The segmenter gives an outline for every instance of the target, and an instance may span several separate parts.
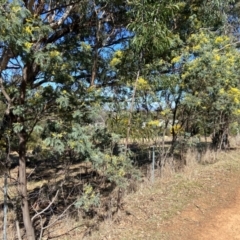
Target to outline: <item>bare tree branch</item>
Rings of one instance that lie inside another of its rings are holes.
[[[62,234],[54,236],[50,237],[52,236],[48,237],[48,239],[52,239],[61,237],[67,234],[70,234],[68,233],[80,227],[84,226],[84,224],[82,224],[74,227]]]
[[[0,59],[0,73],[4,70],[5,70],[11,57],[13,57],[13,55],[10,49],[11,48],[7,48],[6,50],[6,47],[3,51],[2,56]]]
[[[8,103],[9,104],[11,104],[12,101],[10,97],[5,90],[5,89],[3,85],[3,80],[1,76],[0,79],[0,87],[1,91]]]
[[[57,197],[57,196],[59,192],[59,190],[58,190],[55,195],[54,197],[47,207],[42,210],[41,212],[37,212],[32,218],[31,221],[33,222],[34,219],[49,209],[54,202]]]
[[[235,45],[238,47],[239,47],[239,45],[240,41],[236,41],[238,42],[234,42],[226,45],[219,49],[218,52],[228,47]]]
[[[70,207],[76,203],[76,201],[75,201],[67,207],[62,213],[61,215],[57,217],[57,219],[47,226],[42,229],[46,229],[50,227],[56,223],[67,211]]]
[[[49,25],[53,28],[56,28],[60,26],[61,24],[62,26],[62,23],[66,20],[70,13],[73,8],[73,5],[72,5],[68,7],[67,8],[64,14],[63,15],[58,21],[51,24]]]
[[[34,13],[33,8],[34,0],[29,0],[27,8],[28,8],[28,9],[31,13],[32,15]]]
[[[19,221],[16,221],[16,226],[17,232],[18,240],[22,240],[22,239],[19,226]]]

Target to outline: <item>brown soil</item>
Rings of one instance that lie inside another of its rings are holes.
[[[189,172],[183,173],[155,183],[152,187],[151,184],[145,184],[134,194],[126,199],[123,211],[110,223],[105,222],[100,231],[88,239],[93,239],[140,240],[138,239],[147,240],[233,240],[240,239],[240,161],[239,156],[240,150],[230,154],[223,154],[221,160],[216,163],[204,166],[193,166]]]
[[[217,198],[214,197],[214,195],[206,195],[201,199],[197,200],[187,208],[178,216],[173,219],[165,225],[166,229],[169,234],[167,239],[196,240],[235,240],[240,239],[240,188],[239,179],[235,178],[230,178],[232,179],[228,179],[228,184],[223,184],[218,190]]]
[[[63,219],[55,229],[51,229],[55,236],[68,232],[68,229],[76,229],[68,234],[54,239],[79,240],[79,239],[98,240],[236,240],[240,238],[240,148],[236,151],[227,153],[223,153],[218,157],[217,162],[210,162],[204,165],[194,163],[190,163],[182,173],[171,173],[167,174],[167,169],[163,178],[158,177],[156,172],[155,184],[151,184],[150,177],[141,183],[137,191],[125,196],[122,208],[116,215],[109,214],[109,218],[104,221],[99,225],[95,224],[94,220],[87,225],[69,218]],[[36,184],[40,183],[31,182],[29,189],[34,189]],[[92,234],[85,234],[89,232],[87,228],[93,228]],[[11,238],[9,235],[9,239],[15,239],[15,235]],[[12,176],[18,173],[13,171]]]
[[[240,239],[240,189],[235,197],[229,203],[229,207],[220,208],[218,211],[213,211],[212,214],[212,218],[208,221],[203,224],[202,223],[202,227],[196,227],[195,229],[196,235],[196,239],[217,239],[221,240],[228,239]]]

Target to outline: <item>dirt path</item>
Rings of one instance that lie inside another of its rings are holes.
[[[182,173],[176,174],[169,178],[161,179],[153,185],[143,183],[142,187],[137,192],[127,196],[124,204],[124,208],[114,220],[114,224],[106,222],[101,231],[91,238],[93,240],[158,240],[240,240],[240,150],[229,154],[223,154],[221,159],[217,163],[202,165],[195,165],[191,166]]]
[[[207,195],[202,199],[197,200],[181,213],[181,214],[168,224],[168,231],[170,234],[167,239],[172,240],[240,240],[240,187],[238,179],[231,179],[228,184],[224,185],[219,188],[218,195],[216,199],[212,196]],[[210,205],[208,207],[208,200]],[[215,204],[211,203],[215,202]]]
[[[207,223],[205,225],[202,230],[198,231],[200,232],[198,239],[224,239],[240,239],[240,192],[239,190],[237,197],[237,201],[228,208],[224,209],[221,209],[219,213],[215,216]]]
[[[210,219],[206,221],[202,222],[196,226],[195,225],[195,229],[192,233],[192,237],[188,239],[205,240],[211,240],[215,239],[220,240],[235,240],[240,239],[240,188],[237,193],[235,198],[230,202],[228,207],[220,208],[219,209],[209,213],[208,215],[210,215]]]

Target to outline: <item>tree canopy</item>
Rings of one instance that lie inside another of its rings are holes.
[[[2,146],[7,154],[16,149],[19,155],[19,177],[18,184],[24,223],[27,239],[35,239],[35,230],[30,215],[27,189],[26,166],[26,156],[29,145],[33,136],[38,136],[38,141],[49,153],[53,152],[60,159],[68,153],[73,154],[78,161],[88,161],[110,181],[121,187],[127,184],[126,176],[134,170],[127,151],[114,152],[115,145],[123,140],[131,138],[136,139],[156,137],[168,133],[172,135],[172,145],[176,143],[178,136],[190,136],[195,134],[226,133],[232,124],[238,122],[240,113],[239,60],[239,47],[238,19],[239,1],[208,0],[198,1],[194,0],[182,1],[173,0],[155,1],[149,0],[115,1],[66,1],[16,0],[12,1],[0,0],[0,81],[2,122],[0,132]],[[93,205],[97,202],[97,195],[92,194],[94,188],[85,184],[84,189]],[[77,205],[81,208],[87,200],[83,197]],[[215,144],[216,150],[221,146],[219,141]]]

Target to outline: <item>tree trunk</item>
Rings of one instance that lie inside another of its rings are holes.
[[[3,216],[3,240],[7,240],[7,216],[8,206],[7,199],[8,193],[7,195],[8,187],[8,183],[7,181],[8,175],[6,171],[4,174],[4,201]]]
[[[23,220],[26,232],[27,239],[30,240],[35,240],[35,235],[33,226],[31,221],[29,208],[28,201],[27,185],[26,172],[26,134],[23,129],[19,134],[19,177],[18,186],[19,192],[21,199],[21,207],[23,216]]]
[[[100,38],[101,24],[101,20],[99,20],[97,16],[99,15],[98,10],[95,10],[96,16],[97,25],[96,34],[96,41],[94,49],[93,58],[92,74],[91,79],[91,86],[94,86],[96,77],[97,75],[98,56],[98,52],[100,45]]]

